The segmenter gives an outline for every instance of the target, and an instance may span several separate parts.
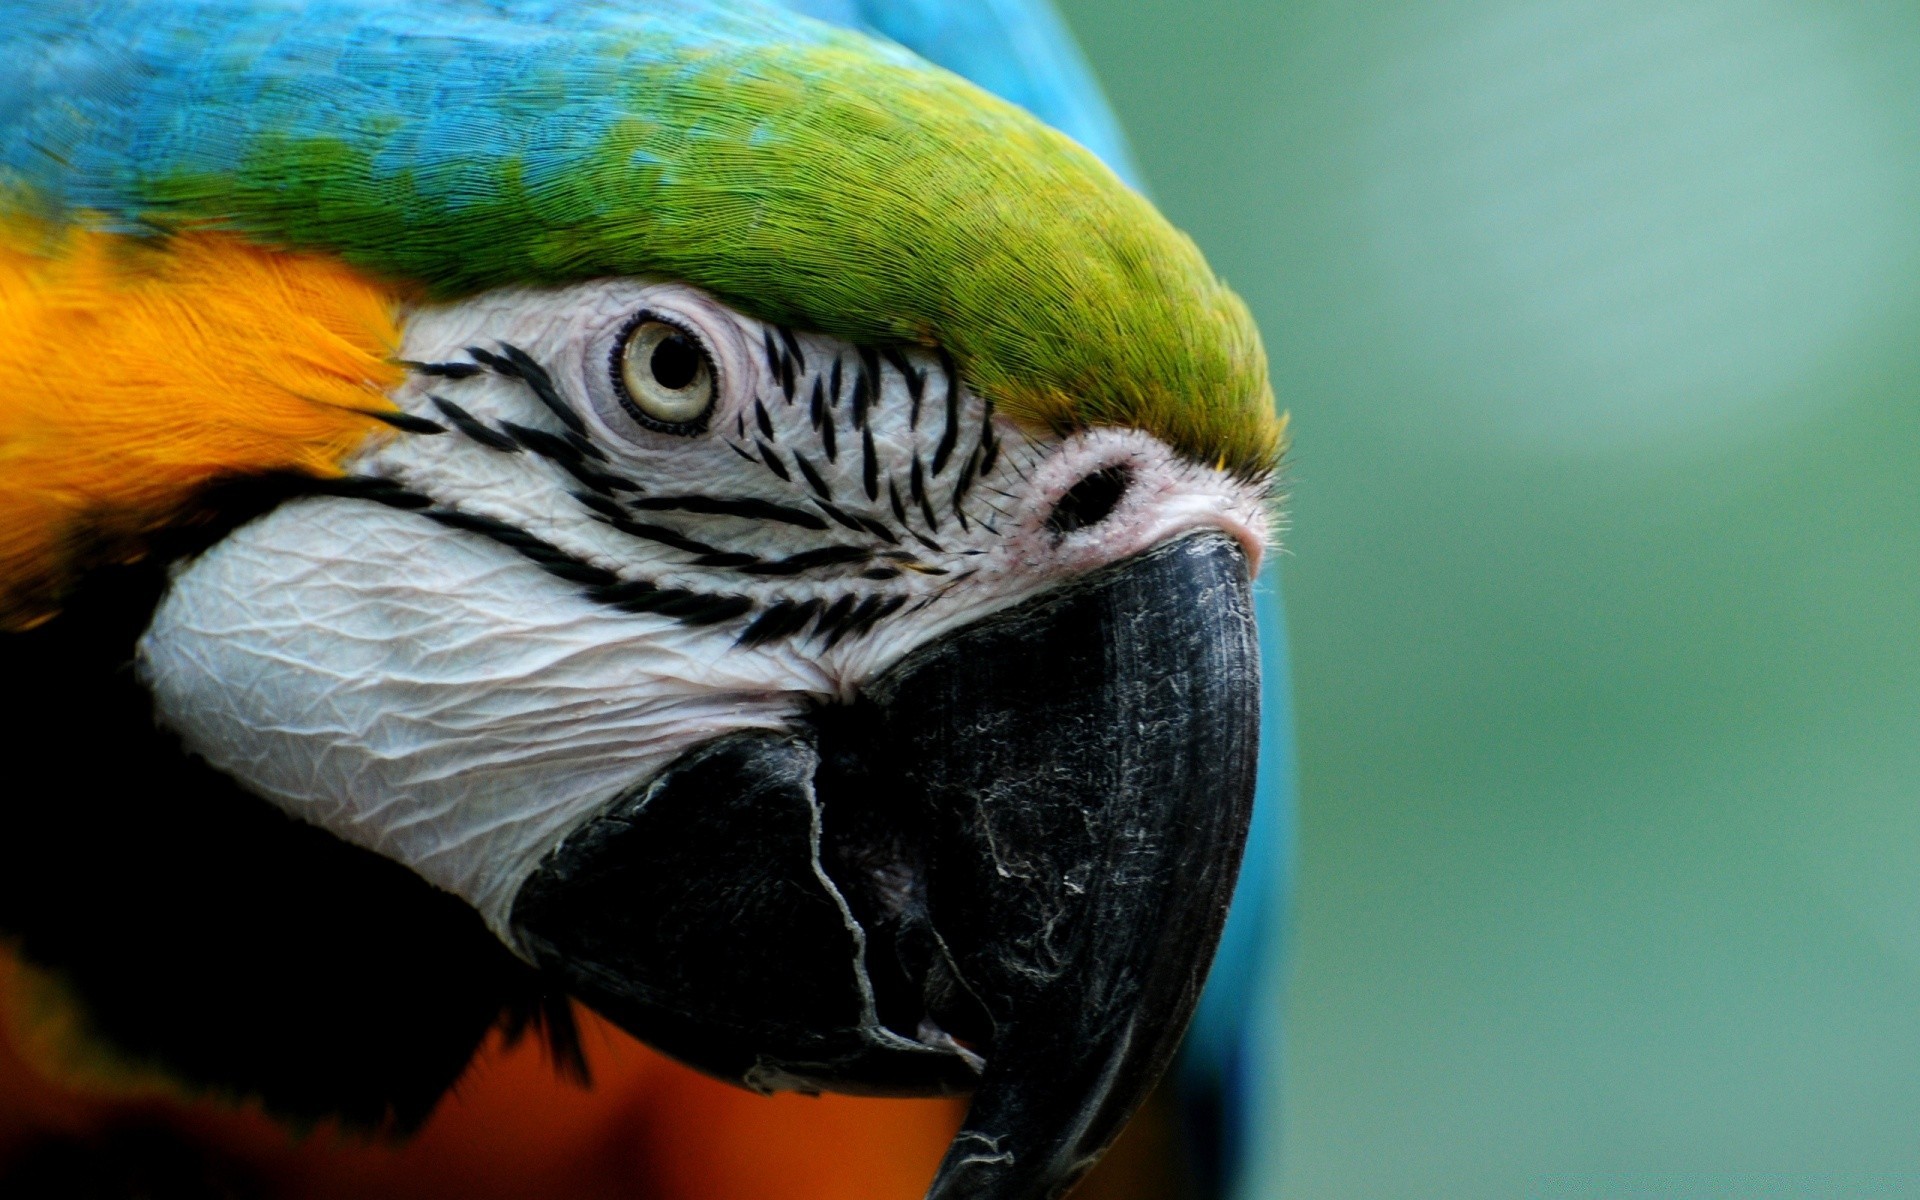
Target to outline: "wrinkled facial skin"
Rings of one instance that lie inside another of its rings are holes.
[[[506,944],[618,1022],[695,1065],[749,1086],[917,1094],[981,1089],[933,1194],[1019,1198],[1055,1194],[1090,1164],[1164,1065],[1190,1012],[1229,898],[1251,794],[1259,683],[1247,586],[1267,538],[1264,487],[1184,459],[1138,430],[1029,431],[997,415],[937,350],[863,347],[750,319],[685,285],[620,279],[554,289],[509,289],[408,314],[396,435],[362,454],[330,494],[290,502],[242,528],[179,572],[139,647],[138,672],[187,748],[281,809],[405,865],[471,904]]]

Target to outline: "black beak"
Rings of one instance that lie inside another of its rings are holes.
[[[823,710],[791,735],[733,734],[700,747],[569,837],[520,891],[513,916],[523,947],[588,1003],[666,1053],[745,1086],[905,1095],[973,1091],[974,1101],[930,1191],[930,1200],[1033,1200],[1060,1195],[1104,1150],[1166,1066],[1190,1017],[1226,915],[1249,817],[1257,754],[1259,665],[1245,554],[1230,538],[1207,533],[1184,538],[1007,610],[918,651],[871,684],[857,704]]]

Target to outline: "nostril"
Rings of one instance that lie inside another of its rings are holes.
[[[1130,471],[1124,466],[1109,466],[1087,475],[1071,487],[1060,500],[1047,520],[1047,527],[1057,534],[1063,535],[1098,524],[1109,516],[1125,494],[1131,479]]]

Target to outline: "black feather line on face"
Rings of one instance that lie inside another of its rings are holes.
[[[836,623],[823,644],[823,649],[831,649],[846,637],[865,632],[876,619],[882,606],[888,602],[888,597],[873,595],[867,597]]]
[[[384,411],[362,410],[366,416],[382,422],[397,430],[408,433],[423,435],[438,435],[448,432],[448,427],[430,419],[396,411]]]
[[[674,529],[649,522],[636,521],[623,513],[609,517],[607,523],[621,533],[699,556],[715,556],[726,553],[719,548],[690,537]]]
[[[802,347],[795,334],[791,329],[783,325],[778,327],[778,332],[786,350],[799,370],[803,372],[807,369],[807,359]]]
[[[704,626],[722,623],[744,615],[752,610],[754,604],[748,598],[736,596],[725,597],[689,592],[675,592],[664,590],[660,593],[663,599],[657,611],[689,625]]]
[[[854,532],[864,532],[864,527],[860,522],[836,506],[823,500],[815,499],[814,503],[830,518],[839,525]]]
[[[574,492],[572,497],[584,507],[601,516],[613,520],[627,519],[627,512],[620,504],[608,497],[596,493],[586,492]]]
[[[822,402],[821,384],[816,379],[813,397],[813,410],[818,419],[816,425],[824,453],[829,462],[837,462],[837,430],[833,412],[825,408]]]
[[[733,499],[690,495],[677,495],[634,499],[626,502],[627,509],[637,511],[677,511],[703,515],[720,515],[737,517],[752,521],[768,521],[786,524],[817,531],[824,531],[829,526],[820,517],[800,509],[768,501],[750,498]]]
[[[981,456],[981,450],[977,445],[966,459],[952,493],[951,507],[963,530],[969,529],[968,519],[964,510],[964,503],[975,477]]]
[[[945,396],[945,423],[941,437],[934,454],[931,466],[932,475],[937,476],[943,471],[957,443],[960,430],[959,389],[950,385]]]
[[[883,359],[896,370],[907,384],[911,395],[913,388],[913,379],[914,371],[912,365],[898,347],[888,346],[881,351]]]
[[[513,525],[491,518],[455,510],[435,508],[424,511],[424,515],[448,527],[478,534],[515,551],[550,573],[569,582],[592,586],[607,586],[619,582],[619,577],[612,571],[579,558]]]
[[[340,479],[317,481],[312,493],[367,500],[390,507],[406,510],[420,510],[432,507],[434,503],[432,497],[413,491],[387,479],[368,476],[349,476]]]
[[[872,630],[877,623],[900,611],[907,604],[907,596],[895,595],[884,599],[874,611],[861,617],[858,628],[855,632],[855,636],[863,636]]]
[[[907,516],[903,501],[895,478],[889,473],[887,488],[891,509],[896,519],[903,528],[907,526]]]
[[[587,428],[583,420],[564,399],[546,369],[517,347],[506,343],[500,343],[501,353],[497,355],[476,347],[467,347],[467,353],[476,361],[499,375],[524,382],[540,402],[572,433],[586,438]]]
[[[674,618],[684,624],[699,626],[719,623],[745,615],[756,606],[749,597],[663,588],[648,582],[621,580],[614,572],[585,561],[517,527],[486,517],[438,508],[426,510],[425,515],[447,526],[481,535],[510,548],[557,577],[583,585],[585,596],[631,613],[653,613]],[[654,527],[648,532],[668,534],[692,547],[700,544]],[[751,556],[716,555],[724,559],[745,558],[752,562]],[[634,527],[636,523],[620,521],[614,525]]]
[[[437,395],[430,395],[429,399],[456,430],[469,439],[489,449],[505,453],[518,453],[521,449],[519,443],[505,433],[494,430],[483,423],[462,407]]]
[[[820,499],[830,502],[834,499],[831,487],[818,471],[798,450],[791,451],[796,466]]]
[[[926,491],[924,474],[921,461],[917,454],[913,457],[909,478],[910,494],[914,502],[918,507],[929,530],[937,533],[940,527],[938,519]]]
[[[475,363],[445,362],[420,362],[408,360],[396,360],[398,365],[414,373],[430,376],[456,380],[465,379],[481,374],[485,368]]]
[[[637,582],[616,585],[600,593],[588,592],[591,598],[626,612],[637,614],[656,614],[669,617],[691,626],[709,626],[740,617],[753,610],[753,601],[743,596],[710,595],[677,589],[662,588]]]
[[[864,432],[868,432],[868,413],[871,391],[868,375],[864,371],[856,376],[853,387],[851,412],[854,427]]]
[[[793,635],[806,625],[822,605],[822,601],[816,598],[806,601],[781,601],[769,607],[747,627],[736,640],[735,644],[744,647],[757,647]]]
[[[691,564],[696,567],[719,568],[744,568],[761,561],[757,555],[741,552],[717,552],[712,554],[697,556]]]
[[[443,525],[482,536],[513,550],[556,577],[585,586],[587,595],[597,599],[614,589],[635,586],[610,570],[571,553],[512,524],[489,517],[436,506],[432,498],[375,477],[352,477],[328,484],[327,492],[416,511]],[[769,574],[794,574],[816,564],[803,556],[767,564],[754,555],[723,551],[665,527],[632,520],[617,503],[594,493],[573,493],[574,498],[608,525],[625,534],[693,554],[696,566],[735,568]],[[706,604],[697,605],[654,599],[638,610],[627,603],[617,605],[631,611],[659,612],[675,616],[692,613],[700,624],[728,618],[713,613],[741,615],[755,607],[746,597],[692,593],[671,593],[675,595],[701,595]],[[829,547],[810,552],[821,563],[835,561],[851,547]],[[641,584],[649,596],[661,591],[652,584]]]
[[[938,358],[943,381],[944,393],[947,397],[950,406],[954,404],[960,388],[959,374],[956,361],[943,349],[939,349]]]
[[[848,593],[840,597],[822,611],[812,627],[815,636],[829,635],[843,624],[857,603],[856,597]]]
[[[927,376],[924,370],[917,368],[912,368],[904,372],[911,400],[916,409],[923,398]]]
[[[783,461],[775,450],[764,442],[758,442],[757,447],[761,460],[777,477],[786,482],[791,482],[791,475]]]
[[[800,353],[798,344],[791,331],[781,326],[778,331],[784,345],[776,344],[774,337],[775,329],[763,326],[763,354],[769,375],[782,390],[787,404],[793,403],[796,394],[795,371],[796,358],[803,365],[805,356]]]
[[[899,540],[896,534],[881,521],[875,518],[861,515],[857,519],[866,531],[890,545],[897,545]]]
[[[500,429],[526,449],[552,461],[589,489],[602,494],[633,493],[641,490],[638,484],[590,465],[587,458],[571,440],[544,431],[502,420]]]
[[[979,469],[980,474],[984,476],[991,473],[999,456],[999,442],[994,430],[993,423],[994,413],[992,403],[983,406],[983,417],[979,444],[983,453]]]
[[[873,553],[864,547],[837,545],[816,548],[800,552],[779,560],[758,563],[741,568],[745,573],[766,576],[788,576],[823,567],[868,562]]]

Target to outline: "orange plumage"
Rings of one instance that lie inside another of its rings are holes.
[[[0,380],[8,391],[0,408],[0,628],[28,627],[51,614],[69,578],[88,564],[138,558],[145,535],[192,517],[195,492],[217,479],[280,471],[332,477],[348,455],[381,427],[368,411],[391,411],[385,392],[403,376],[391,359],[397,344],[395,294],[327,256],[271,251],[216,232],[191,232],[154,243],[77,228],[54,230],[15,223],[0,231]]]
[[[296,1135],[253,1108],[138,1091],[117,1093],[47,1074],[0,1037],[0,1166],[51,1136],[93,1146],[120,1129],[165,1130],[227,1172],[253,1180],[262,1194],[293,1200],[427,1200],[448,1195],[470,1200],[519,1200],[534,1196],[563,1196],[575,1200],[913,1200],[921,1195],[962,1114],[959,1102],[756,1096],[671,1062],[582,1010],[578,1015],[596,1084],[588,1091],[559,1079],[534,1039],[510,1045],[495,1036],[423,1130],[405,1142],[350,1134],[324,1127]],[[18,967],[0,949],[0,1010],[20,1003]]]

